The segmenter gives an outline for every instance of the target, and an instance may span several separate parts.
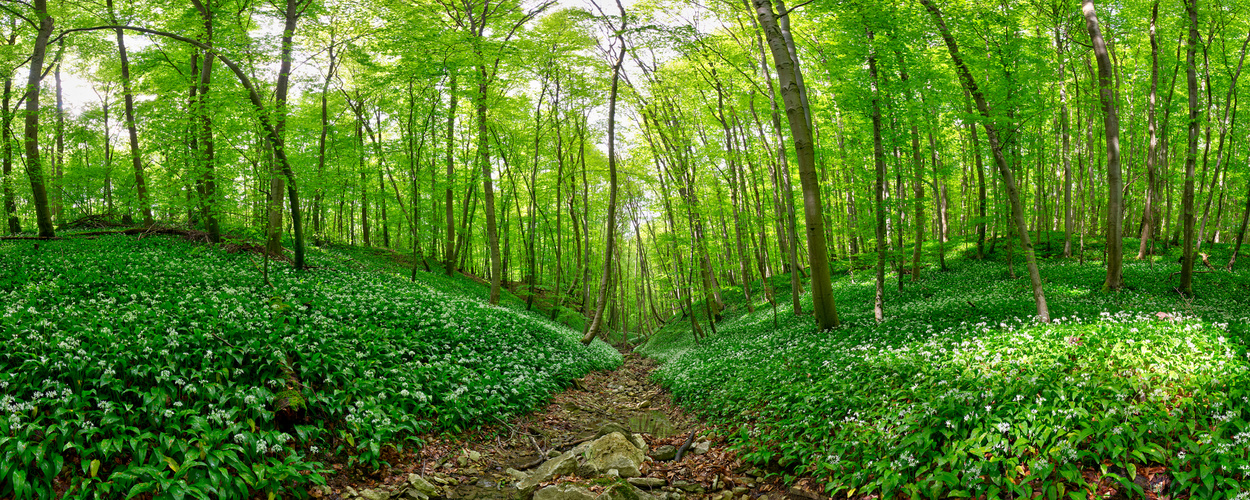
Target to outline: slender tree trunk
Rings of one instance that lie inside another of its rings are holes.
[[[609,199],[607,210],[607,225],[605,229],[605,260],[599,285],[595,312],[581,341],[588,345],[600,333],[614,259],[617,210],[617,165],[615,143],[615,118],[620,74],[626,51],[624,36],[627,18],[625,9],[621,3],[617,0],[621,18],[621,27],[616,31],[619,50],[613,69],[612,82],[609,95],[608,124]]]
[[[874,193],[876,226],[875,227],[877,260],[875,277],[876,288],[874,304],[874,316],[878,324],[884,320],[885,267],[887,258],[886,227],[886,214],[884,202],[886,167],[882,136],[880,101],[881,92],[879,87],[875,57],[871,47],[868,58],[868,67],[871,89],[871,114],[873,134],[875,177]],[[867,35],[870,44],[873,39],[873,33],[868,30]]]
[[[1198,92],[1196,68],[1196,50],[1199,42],[1197,4],[1197,0],[1185,0],[1185,6],[1189,19],[1187,57],[1186,55],[1187,70],[1189,118],[1188,123],[1188,148],[1186,153],[1185,176],[1183,191],[1183,254],[1179,290],[1184,295],[1193,297],[1194,237],[1195,222],[1194,203],[1194,176],[1197,154],[1198,132],[1198,122],[1201,110],[1198,103]]]
[[[775,64],[787,115],[794,141],[804,199],[804,207],[814,309],[819,329],[824,331],[840,325],[832,293],[827,243],[821,211],[822,205],[815,167],[815,153],[805,100],[805,90],[798,79],[800,71],[784,32],[778,25],[770,0],[753,0],[761,26],[768,40]]]
[[[446,133],[445,154],[446,177],[444,181],[445,185],[446,227],[445,270],[446,276],[451,276],[455,269],[456,258],[455,251],[455,245],[456,237],[454,223],[454,197],[453,193],[454,183],[454,128],[457,105],[457,75],[454,69],[450,69],[451,73],[448,92],[449,98]]]
[[[1145,259],[1149,252],[1148,245],[1153,236],[1156,207],[1156,199],[1158,195],[1156,190],[1157,182],[1156,166],[1158,165],[1159,145],[1156,108],[1157,104],[1158,70],[1158,45],[1156,35],[1156,23],[1158,15],[1159,0],[1155,0],[1152,5],[1149,32],[1149,37],[1151,48],[1151,79],[1148,100],[1148,148],[1146,165],[1148,181],[1142,219],[1142,228],[1137,259]]]
[[[978,222],[976,226],[977,238],[977,260],[983,259],[985,255],[985,247],[987,224],[987,197],[985,177],[985,170],[980,149],[978,133],[975,123],[970,120],[967,124],[970,132],[970,141],[972,145],[973,162],[977,177],[978,200],[977,209]],[[967,90],[964,90],[965,104],[965,114],[972,115],[971,99]]]
[[[14,109],[10,108],[12,96],[12,86],[13,80],[11,74],[7,74],[5,78],[3,98],[2,121],[0,125],[0,131],[3,153],[3,199],[5,213],[7,220],[7,227],[9,234],[16,234],[21,232],[20,219],[17,214],[16,198],[14,193],[12,180],[13,154],[13,149],[12,145],[13,139],[10,128],[13,119]],[[16,27],[9,40],[9,45],[13,46],[16,36]]]
[[[1099,85],[1099,95],[1103,113],[1104,131],[1106,144],[1108,192],[1106,249],[1107,253],[1107,273],[1102,291],[1118,291],[1122,286],[1123,251],[1122,247],[1123,197],[1123,183],[1121,175],[1119,136],[1119,122],[1115,91],[1113,87],[1113,67],[1107,51],[1107,47],[1100,31],[1099,24],[1093,0],[1083,0],[1082,8],[1098,65]]]
[[[1064,181],[1064,222],[1065,238],[1063,255],[1070,258],[1072,254],[1073,224],[1074,216],[1072,198],[1072,177],[1070,151],[1070,126],[1066,87],[1066,60],[1064,54],[1064,39],[1060,22],[1056,22],[1054,34],[1059,75],[1060,123],[1062,147],[1061,153],[1062,157]]]
[[[329,61],[325,79],[323,80],[320,99],[320,130],[318,142],[318,152],[317,175],[319,179],[323,177],[326,163],[326,147],[329,128],[328,123],[328,99],[329,87],[337,64],[334,40],[334,34],[332,30],[330,43],[327,50]],[[314,196],[313,217],[314,226],[313,230],[315,239],[319,240],[322,236],[322,224],[323,210],[322,205],[323,189],[317,189]]]
[[[124,42],[123,29],[115,30],[118,49],[121,74],[121,82],[123,90],[125,105],[125,118],[129,141],[132,165],[134,172],[139,205],[144,218],[144,226],[151,226],[154,222],[143,167],[136,126],[134,108],[134,99],[131,87],[128,53]],[[116,22],[112,0],[107,0],[106,4],[111,18]]]
[[[497,305],[500,299],[500,285],[502,277],[502,261],[499,246],[499,237],[496,219],[495,199],[491,167],[489,139],[487,135],[487,103],[489,79],[489,74],[485,65],[479,65],[478,70],[478,91],[476,108],[478,131],[478,152],[477,159],[482,174],[484,207],[486,219],[486,227],[490,258],[490,273],[491,281],[490,304]]]
[[[49,39],[54,28],[54,22],[48,11],[46,0],[33,0],[34,12],[38,19],[39,26],[29,66],[30,70],[26,88],[26,113],[24,123],[24,142],[26,157],[26,172],[31,184],[32,196],[36,211],[36,218],[39,237],[50,238],[55,235],[44,176],[39,143],[39,126],[40,84]]]
[[[1012,206],[1017,235],[1024,250],[1039,320],[1046,323],[1050,322],[1049,312],[1046,303],[1036,257],[1028,237],[1026,224],[1015,180],[1002,152],[996,129],[991,120],[988,106],[969,70],[959,53],[955,40],[947,28],[940,11],[930,0],[921,0],[933,19],[947,47],[962,83],[964,87],[973,98],[982,117],[985,131],[999,171]]]
[[[1235,103],[1237,81],[1243,66],[1247,52],[1247,47],[1250,43],[1250,34],[1248,34],[1243,44],[1237,68],[1231,75],[1230,85],[1226,96],[1222,120],[1221,118],[1217,150],[1217,160],[1214,173],[1207,194],[1196,243],[1199,252],[1206,238],[1206,231],[1209,214],[1217,185],[1222,186],[1222,171],[1225,155],[1225,141],[1231,125],[1235,127],[1236,114]],[[1232,115],[1232,124],[1229,119],[1230,111]]]

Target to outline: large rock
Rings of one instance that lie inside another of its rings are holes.
[[[606,471],[610,469],[616,469],[621,477],[636,477],[641,475],[639,468],[646,458],[645,454],[620,432],[613,432],[602,437],[595,441],[586,452],[586,463],[600,471]]]
[[[572,484],[561,484],[547,487],[537,491],[532,498],[535,500],[596,500],[596,495],[584,487]]]
[[[524,495],[529,492],[533,492],[535,487],[540,483],[550,480],[556,476],[561,475],[565,475],[573,473],[577,467],[577,461],[573,452],[566,452],[555,458],[548,460],[537,468],[526,478],[518,482],[517,487]]]

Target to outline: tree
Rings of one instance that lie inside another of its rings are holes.
[[[886,166],[882,138],[882,129],[880,105],[880,93],[875,54],[870,46],[868,58],[868,70],[871,89],[871,116],[873,135],[873,152],[875,177],[874,194],[876,248],[877,252],[876,275],[876,290],[874,304],[874,316],[877,322],[884,321],[884,293],[885,267],[888,249],[886,238],[886,216],[884,203]],[[867,39],[871,45],[875,36],[870,29],[867,33]]]
[[[1099,99],[1102,107],[1106,145],[1108,192],[1106,250],[1107,254],[1107,274],[1103,287],[1103,291],[1115,291],[1122,287],[1123,248],[1122,241],[1123,182],[1121,176],[1119,136],[1119,122],[1115,92],[1113,86],[1113,69],[1106,45],[1101,34],[1093,0],[1083,0],[1082,8],[1098,65],[1099,87]]]
[[[1183,192],[1183,254],[1179,290],[1183,295],[1192,296],[1193,271],[1195,254],[1193,246],[1195,225],[1194,202],[1194,176],[1197,154],[1199,109],[1196,64],[1196,52],[1199,42],[1197,4],[1197,0],[1186,0],[1185,5],[1189,20],[1186,62],[1187,66],[1188,106],[1189,111],[1188,130],[1188,145],[1186,155],[1185,172]]]
[[[39,141],[39,116],[41,79],[49,41],[54,28],[54,21],[48,11],[46,0],[33,0],[34,17],[38,22],[38,29],[33,51],[29,61],[29,75],[27,81],[25,96],[26,112],[24,120],[24,139],[27,175],[30,182],[39,236],[45,238],[53,238],[55,234],[45,181]]]
[[[121,74],[121,81],[124,97],[124,115],[128,135],[132,167],[134,174],[138,199],[145,226],[150,226],[154,223],[150,200],[147,190],[143,166],[142,157],[135,120],[134,103],[134,94],[131,87],[130,64],[122,29],[115,30]],[[118,22],[114,10],[113,0],[107,0],[106,3],[110,16],[114,23]]]
[[[1024,251],[1039,321],[1050,323],[1050,318],[1035,254],[1028,233],[1016,181],[1003,153],[997,130],[993,124],[988,104],[959,52],[955,39],[948,28],[938,7],[930,0],[921,0],[934,22],[947,48],[962,84],[967,92],[971,95],[982,118],[982,123],[1003,183],[1006,189],[1012,210],[1012,216],[1018,238]]]
[[[598,335],[603,323],[603,318],[614,260],[617,200],[617,161],[615,132],[617,99],[621,70],[625,57],[626,48],[624,35],[627,24],[626,12],[620,0],[616,0],[620,15],[621,23],[619,28],[614,28],[616,36],[617,53],[615,58],[609,95],[608,117],[609,200],[607,210],[607,224],[605,230],[605,253],[602,274],[599,281],[595,313],[591,318],[582,340],[582,344],[588,344]]]

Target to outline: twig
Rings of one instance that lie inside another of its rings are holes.
[[[233,344],[213,332],[209,332],[210,335],[222,342],[231,347],[235,347]]]

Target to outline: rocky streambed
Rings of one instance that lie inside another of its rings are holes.
[[[674,405],[666,392],[648,378],[654,362],[626,352],[624,365],[615,371],[591,373],[560,394],[541,411],[460,436],[429,436],[426,445],[416,452],[386,456],[391,467],[383,470],[331,475],[328,485],[312,491],[313,498],[354,500],[431,499],[646,500],[694,499],[731,500],[762,498],[823,498],[804,487],[784,488],[779,480],[743,463],[695,419]]]

